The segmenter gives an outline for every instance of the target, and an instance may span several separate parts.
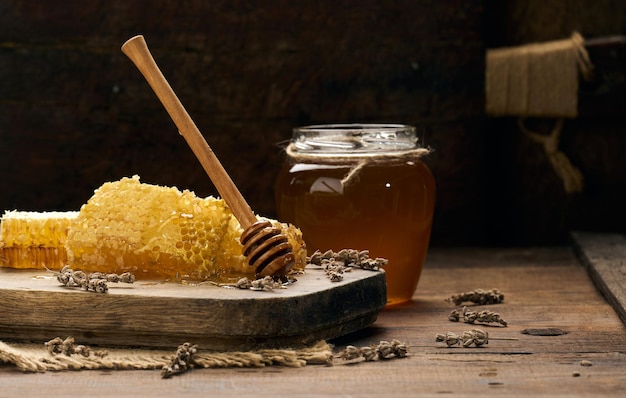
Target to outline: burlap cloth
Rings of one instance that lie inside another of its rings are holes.
[[[593,69],[581,35],[575,31],[569,39],[532,44],[521,46],[488,50],[486,58],[486,112],[492,116],[502,116],[509,115],[531,117],[575,118],[578,114],[578,102],[579,74],[589,80]]]
[[[175,350],[168,351],[160,350],[110,348],[93,350],[88,357],[78,354],[68,355],[50,353],[44,344],[7,344],[0,341],[0,361],[12,365],[25,372],[37,372],[71,370],[87,370],[104,369],[119,370],[162,369],[172,361]],[[309,347],[294,349],[262,349],[246,352],[208,352],[198,351],[193,358],[195,368],[260,367],[273,366],[303,367],[309,364],[329,364],[332,360],[332,347],[323,340]]]
[[[532,140],[542,145],[555,172],[561,178],[566,193],[581,192],[584,186],[582,174],[558,148],[563,126],[563,118],[574,118],[578,116],[578,93],[580,76],[587,80],[591,78],[594,69],[584,45],[584,38],[575,31],[569,39],[513,47],[488,50],[486,58],[486,113],[491,116],[518,116],[520,129]],[[525,117],[556,118],[555,126],[549,135],[533,132],[524,126]]]

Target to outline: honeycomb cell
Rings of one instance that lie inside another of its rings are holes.
[[[18,267],[22,263],[29,268],[53,267],[68,264],[73,268],[91,272],[95,271],[120,273],[129,271],[144,279],[174,279],[181,275],[200,280],[220,275],[240,275],[254,272],[245,263],[239,238],[243,230],[222,199],[211,197],[199,198],[191,191],[140,183],[138,176],[103,184],[78,212],[64,212],[56,216],[51,213],[28,214],[20,218],[5,214],[0,225],[0,256],[10,260],[0,262],[0,266]],[[295,268],[305,268],[306,252],[300,229],[271,220],[274,225],[283,229],[293,247],[297,259]],[[22,254],[26,251],[32,251],[27,257]]]

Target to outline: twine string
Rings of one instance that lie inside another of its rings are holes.
[[[593,70],[594,68],[589,55],[584,45],[584,38],[578,32],[574,32],[571,37],[572,45],[575,51],[577,61],[579,70],[584,79],[588,81],[593,78]]]
[[[376,153],[361,153],[347,154],[331,155],[327,153],[322,154],[318,153],[305,153],[297,151],[294,144],[290,143],[285,150],[287,154],[294,162],[304,162],[308,163],[315,162],[322,162],[326,164],[343,164],[350,165],[349,171],[345,174],[341,180],[341,186],[344,188],[357,181],[360,173],[364,168],[368,166],[392,162],[401,162],[422,157],[430,153],[432,149],[426,148],[415,148],[407,150]]]
[[[567,193],[574,193],[581,192],[584,187],[584,178],[579,169],[572,164],[564,153],[559,148],[560,137],[562,132],[564,119],[562,118],[557,119],[553,128],[549,135],[544,135],[530,130],[525,126],[523,118],[519,118],[518,123],[520,130],[529,138],[533,141],[542,145],[547,156],[555,172],[563,182],[564,188]]]
[[[24,372],[38,372],[68,370],[84,370],[105,369],[126,370],[149,369],[161,369],[171,361],[173,351],[130,349],[106,349],[106,355],[99,356],[92,354],[88,356],[58,354],[54,355],[47,351],[43,344],[39,345],[29,344],[17,344],[9,345],[0,341],[0,363],[12,364],[18,369]],[[213,352],[199,352],[194,358],[195,367],[203,368],[254,367],[274,366],[303,367],[309,364],[323,364],[332,361],[332,347],[323,340],[313,345],[294,349],[289,348],[279,349],[262,349],[251,351]]]

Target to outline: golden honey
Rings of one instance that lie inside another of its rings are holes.
[[[331,249],[336,251],[346,248],[370,251],[370,257],[384,257],[390,261],[386,267],[388,305],[398,304],[410,300],[416,289],[427,252],[431,230],[435,199],[435,181],[429,168],[421,159],[427,150],[418,146],[414,127],[400,125],[327,125],[294,129],[294,137],[288,149],[288,159],[277,179],[275,189],[278,215],[281,221],[293,223],[302,231],[309,253]]]

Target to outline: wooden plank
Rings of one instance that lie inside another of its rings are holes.
[[[417,291],[411,303],[381,311],[376,322],[368,328],[333,341],[337,355],[348,343],[360,347],[396,338],[409,344],[409,356],[405,358],[348,365],[336,357],[333,366],[307,366],[303,368],[268,367],[252,369],[195,369],[170,380],[160,380],[158,371],[108,371],[52,372],[41,374],[22,374],[8,367],[0,367],[0,379],[3,394],[9,396],[47,397],[51,394],[68,396],[80,391],[89,391],[89,396],[170,396],[183,394],[187,396],[206,396],[207,392],[226,397],[269,396],[326,396],[393,397],[450,395],[460,396],[622,396],[626,388],[626,355],[624,348],[626,329],[615,312],[595,287],[570,247],[508,249],[444,248],[431,250]],[[515,337],[519,340],[494,340],[482,348],[450,348],[434,341],[435,333],[467,330],[477,326],[448,322],[447,315],[454,306],[444,301],[448,295],[477,288],[498,288],[505,293],[504,303],[484,308],[499,312],[509,323],[508,327],[480,326],[494,337]],[[523,329],[557,327],[569,333],[559,336],[532,336],[520,333]],[[589,361],[592,366],[581,366],[581,360]]]
[[[171,347],[186,341],[193,341],[208,349],[244,349],[281,346],[298,346],[351,333],[372,324],[386,303],[385,272],[357,270],[346,274],[342,282],[329,282],[322,270],[312,269],[286,288],[268,292],[219,287],[211,284],[189,285],[143,281],[131,285],[111,284],[107,294],[99,294],[61,286],[54,277],[44,271],[0,269],[0,301],[3,307],[0,319],[0,339],[16,341],[46,341],[52,338],[71,336],[88,344],[122,346]]]
[[[582,263],[586,266],[591,278],[618,314],[622,321],[626,324],[626,237],[621,234],[610,234],[579,232],[573,232],[572,235],[575,243],[575,247]]]

